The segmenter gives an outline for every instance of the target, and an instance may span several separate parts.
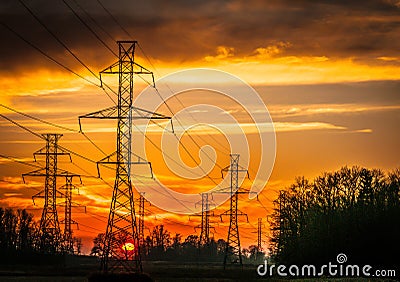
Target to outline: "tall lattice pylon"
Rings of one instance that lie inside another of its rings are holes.
[[[257,251],[260,252],[262,251],[262,218],[258,218],[258,222],[257,235]]]
[[[146,202],[144,195],[145,192],[141,192],[140,194],[139,192],[139,208],[138,227],[139,241],[139,245],[142,246],[143,246],[144,242],[144,232],[145,224],[144,226],[145,206],[145,200]]]
[[[210,230],[215,228],[210,224],[210,217],[214,215],[210,208],[211,199],[212,195],[209,193],[201,193],[201,206],[202,208],[201,215],[194,215],[197,216],[201,216],[201,221],[200,225],[196,226],[195,230],[199,228],[200,228],[199,246],[205,246],[209,244],[210,242]]]
[[[230,154],[230,165],[221,170],[222,173],[229,173],[230,177],[230,186],[227,191],[224,189],[213,192],[216,193],[230,193],[230,209],[226,211],[220,215],[222,221],[222,216],[229,216],[230,220],[224,258],[224,269],[229,261],[233,264],[238,264],[241,266],[243,265],[242,261],[242,257],[240,241],[238,219],[239,216],[246,216],[247,222],[248,220],[247,214],[241,212],[238,208],[238,194],[249,193],[249,191],[241,188],[239,188],[239,173],[244,172],[248,173],[247,169],[244,169],[239,166],[239,154]]]
[[[52,253],[61,252],[63,249],[63,242],[61,234],[57,211],[57,197],[64,197],[57,189],[57,177],[64,176],[70,176],[71,178],[77,175],[61,170],[57,166],[58,160],[58,156],[63,155],[68,155],[70,158],[70,154],[58,145],[58,141],[62,136],[62,134],[42,134],[42,138],[46,141],[46,145],[42,148],[34,153],[34,157],[36,161],[37,156],[45,156],[45,168],[39,169],[22,175],[23,179],[27,176],[45,177],[45,182],[44,189],[32,197],[33,199],[38,198],[44,198],[44,204],[39,228],[40,244],[39,249],[45,253]]]
[[[86,213],[86,207],[80,205],[74,204],[72,200],[72,196],[73,190],[77,190],[77,187],[73,183],[73,176],[67,175],[65,178],[65,185],[61,186],[59,190],[62,190],[63,192],[59,191],[63,194],[64,200],[65,200],[63,204],[64,210],[64,218],[61,222],[61,224],[64,224],[63,241],[63,247],[65,252],[70,254],[74,254],[74,244],[73,231],[72,226],[75,225],[78,229],[78,222],[72,219],[72,207],[81,207],[85,208]]]
[[[131,165],[136,164],[151,164],[138,156],[137,161],[133,162],[131,146],[132,142],[132,119],[172,119],[163,115],[151,112],[138,108],[132,106],[133,98],[134,74],[148,74],[153,76],[153,73],[134,61],[136,41],[117,41],[119,49],[119,60],[99,73],[101,77],[102,74],[118,74],[119,78],[118,93],[118,101],[116,106],[111,107],[79,117],[79,124],[81,118],[112,119],[117,120],[117,130],[116,151],[110,155],[102,159],[97,163],[107,163],[116,165],[116,173],[105,237],[103,255],[101,261],[101,270],[106,273],[109,272],[142,272],[142,266],[139,248],[139,238],[134,205],[134,196],[130,179],[131,171]]]

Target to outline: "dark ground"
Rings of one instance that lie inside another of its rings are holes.
[[[256,271],[257,265],[245,265],[243,269],[236,267],[231,267],[224,270],[221,264],[176,263],[164,262],[143,262],[143,268],[145,273],[155,281],[175,282],[192,281],[224,282],[237,281],[286,281],[290,279],[259,277]],[[36,265],[26,264],[0,265],[0,282],[17,281],[29,281],[33,282],[42,281],[80,281],[89,281],[88,277],[97,272],[99,264],[97,258],[83,256],[75,257],[68,256],[63,259],[63,263],[52,264],[50,263],[45,264],[41,263]],[[382,279],[346,278],[336,278],[332,279],[324,278],[318,279],[295,279],[300,282],[307,281],[327,281],[331,282],[348,281],[400,281],[398,280]],[[135,281],[130,279],[122,281]]]

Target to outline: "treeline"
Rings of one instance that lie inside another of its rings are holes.
[[[33,215],[28,213],[26,210],[19,210],[15,211],[11,209],[4,209],[0,207],[0,252],[2,255],[2,257],[13,254],[22,253],[20,254],[32,253],[37,249],[38,241],[36,236],[37,232],[37,227],[33,219]]]
[[[330,262],[336,262],[336,256],[340,253],[347,254],[349,264],[362,263],[371,265],[396,266],[400,265],[400,169],[385,174],[381,170],[356,167],[344,167],[338,171],[323,174],[312,181],[307,180],[303,177],[296,179],[294,184],[280,194],[274,203],[275,207],[271,223],[272,236],[270,244],[270,251],[276,262],[286,264],[324,264]]]
[[[200,245],[199,236],[195,235],[188,235],[185,239],[179,234],[172,235],[169,231],[165,229],[164,225],[156,225],[147,237],[141,242],[140,247],[141,256],[142,260],[157,261],[199,262],[214,262],[223,263],[226,247],[226,241],[222,239],[215,240],[214,238],[211,238],[208,244]],[[247,249],[243,249],[243,261],[246,263],[261,262],[264,258],[265,254],[259,251],[256,245],[252,245]],[[94,239],[94,247],[92,248],[91,255],[101,256],[104,237],[103,232]]]
[[[57,241],[40,232],[38,222],[34,221],[33,214],[29,213],[24,209],[15,210],[8,208],[5,209],[0,207],[0,263],[7,263],[21,262],[34,263],[39,263],[42,261],[53,260],[53,257],[67,253],[67,249],[63,247],[62,237]],[[81,246],[81,239],[74,239],[74,247],[79,253]]]

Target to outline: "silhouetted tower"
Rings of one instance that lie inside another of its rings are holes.
[[[133,90],[134,74],[148,74],[153,76],[153,73],[148,70],[134,61],[134,57],[136,41],[117,41],[119,49],[119,60],[115,63],[100,72],[100,74],[118,74],[119,78],[118,95],[118,102],[116,106],[111,107],[79,117],[79,124],[81,118],[109,119],[113,119],[117,120],[117,130],[116,151],[110,155],[102,159],[98,163],[107,163],[116,165],[116,173],[105,237],[103,254],[101,262],[101,270],[104,272],[130,272],[142,271],[142,266],[139,248],[139,237],[134,206],[134,197],[130,177],[132,164],[151,164],[137,156],[138,160],[135,162],[132,161],[131,138],[132,140],[132,119],[171,119],[161,114],[154,113],[138,108],[132,106],[133,98]],[[133,116],[134,113],[139,116]]]
[[[225,269],[228,259],[231,259],[231,263],[239,263],[242,267],[242,260],[240,240],[239,232],[238,219],[239,216],[246,216],[247,222],[248,220],[247,214],[241,212],[238,208],[238,194],[248,193],[249,191],[239,188],[238,184],[239,178],[239,172],[244,172],[248,173],[247,169],[244,169],[239,166],[239,154],[231,154],[230,157],[231,161],[230,165],[221,170],[222,174],[226,172],[230,174],[230,187],[228,192],[226,192],[223,190],[216,191],[216,193],[229,193],[230,195],[230,209],[221,214],[221,222],[222,220],[222,216],[230,216],[230,222],[228,232],[227,242],[224,259],[224,267]]]
[[[62,176],[68,176],[72,177],[77,175],[58,169],[57,164],[58,156],[63,155],[67,155],[71,158],[69,153],[65,151],[58,144],[59,139],[62,137],[62,134],[42,134],[43,139],[46,141],[46,145],[42,148],[34,153],[35,162],[37,156],[45,156],[45,168],[36,170],[22,175],[23,179],[27,176],[36,176],[45,177],[45,181],[44,190],[41,191],[33,196],[33,200],[36,198],[44,198],[44,204],[39,228],[40,234],[40,248],[42,252],[51,253],[62,251],[62,240],[57,211],[57,195],[62,196],[57,190],[57,177]]]
[[[258,252],[261,252],[262,250],[262,218],[258,218],[258,225],[257,236],[258,234],[257,239],[257,248]]]
[[[63,205],[64,207],[64,218],[61,222],[64,226],[63,241],[64,245],[63,247],[65,252],[72,254],[74,253],[74,241],[73,234],[72,225],[76,225],[76,228],[78,228],[78,223],[72,219],[72,207],[83,207],[80,205],[73,204],[72,197],[72,192],[78,188],[73,184],[73,176],[69,175],[65,177],[66,180],[65,185],[59,188],[65,192],[61,193],[63,194],[65,200]],[[86,208],[84,206],[85,210],[86,212]]]
[[[139,198],[139,218],[138,228],[139,240],[139,244],[141,247],[144,243],[144,217],[145,213],[144,206],[145,203],[144,192],[141,192]]]
[[[201,193],[201,198],[202,196],[201,203],[202,207],[201,218],[201,225],[196,227],[201,229],[199,241],[200,246],[208,245],[210,242],[210,229],[214,228],[210,225],[210,216],[212,216],[210,209],[210,201],[211,195],[208,193]]]

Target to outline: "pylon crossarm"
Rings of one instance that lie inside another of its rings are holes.
[[[59,191],[56,191],[57,198],[64,198],[67,196],[65,194]]]
[[[57,148],[57,152],[52,153],[50,152],[46,152],[46,147],[44,147],[35,152],[34,151],[33,157],[34,155],[34,159],[35,163],[37,161],[36,156],[39,155],[58,155],[56,156],[63,155],[68,155],[70,159],[71,163],[72,161],[72,160],[71,156],[69,152],[65,152],[62,147],[58,146]]]
[[[150,119],[172,119],[171,117],[158,113],[149,111],[147,110],[131,106],[132,111],[136,112],[141,118]],[[134,118],[136,117],[131,117]]]
[[[68,175],[68,173],[70,172],[66,171],[66,174],[63,174],[59,176],[64,176],[68,177],[70,176],[72,177],[76,176],[74,177],[79,177],[80,183],[80,184],[84,184],[82,183],[82,179],[80,175],[74,175],[76,174],[72,175],[70,174]],[[61,189],[68,189],[68,188],[66,184],[64,184],[64,185],[59,188]],[[72,184],[72,189],[75,189],[79,191],[79,188],[77,186],[73,185]]]
[[[245,216],[246,217],[246,221],[249,222],[248,215],[247,214],[242,212],[243,211],[238,210],[237,212],[237,216]]]
[[[116,106],[112,106],[98,111],[83,115],[78,117],[79,122],[80,124],[80,119],[86,118],[105,119],[117,119],[118,117],[118,107]]]
[[[228,210],[219,215],[221,220],[222,223],[223,221],[223,216],[231,216],[231,212],[232,211]]]
[[[229,193],[229,194],[231,193],[230,189],[231,189],[230,187],[227,187],[219,189],[213,191],[210,193],[211,195],[215,193],[219,193],[217,194],[223,193],[221,194]]]
[[[32,196],[33,205],[36,205],[35,200],[37,198],[43,198],[45,197],[44,192],[43,190],[41,191],[36,194]]]
[[[77,226],[77,230],[79,230],[79,229],[78,225],[79,226],[78,222],[72,219],[71,220],[71,224],[76,225]],[[65,219],[63,219],[59,222],[61,223],[65,223]]]
[[[80,132],[83,132],[81,123],[81,119],[87,118],[100,119],[118,119],[129,118],[126,116],[119,116],[118,113],[118,107],[116,106],[111,106],[113,107],[106,108],[102,110],[94,112],[84,115],[78,117]],[[162,115],[164,114],[155,113],[136,107],[131,107],[132,111],[136,112],[138,115],[130,117],[133,119],[167,119],[171,120],[172,118],[168,116]]]
[[[226,194],[230,194],[234,195],[235,193],[240,194],[252,193],[256,193],[257,192],[252,192],[246,189],[240,188],[239,187],[237,191],[235,191],[231,192],[230,189],[231,189],[229,186],[228,188],[224,188],[216,190],[210,193]]]
[[[68,171],[60,169],[57,169],[57,171],[56,176],[63,177],[78,177],[80,179],[80,183],[82,184],[82,180],[80,175],[78,174],[72,173]]]
[[[230,165],[226,167],[222,169],[221,168],[221,173],[223,179],[224,177],[224,173],[230,172],[232,170],[230,169],[231,167]],[[237,169],[237,172],[246,172],[247,178],[251,179],[250,178],[248,170],[240,166],[241,168],[242,169]]]
[[[35,170],[31,172],[22,174],[22,178],[24,183],[26,183],[25,181],[25,177],[30,176],[46,176],[46,170],[44,169],[37,169],[39,170]]]
[[[221,177],[224,178],[224,173],[227,173],[229,171],[230,165],[222,169],[221,170]]]
[[[84,206],[80,204],[75,202],[71,202],[71,207],[74,208],[82,208],[84,209],[84,213],[86,213],[86,206]]]
[[[41,176],[46,176],[46,169],[43,168],[43,169],[34,170],[34,171],[27,173],[22,174],[22,177],[25,184],[25,177],[30,176],[34,177]],[[55,176],[60,177],[67,176],[78,177],[80,178],[80,182],[82,183],[80,175],[66,171],[61,169],[57,169],[57,171],[55,174]]]
[[[154,78],[153,72],[149,70],[143,66],[137,63],[130,60],[122,60],[116,62],[99,72],[100,76],[101,82],[102,83],[101,75],[104,74],[143,74],[153,75],[153,87],[155,87]],[[121,72],[120,68],[119,67],[121,63],[126,64],[131,64],[132,68]],[[135,69],[136,66],[136,71]]]
[[[121,163],[116,160],[111,159],[117,155],[117,152],[113,152],[113,153],[103,158],[96,163],[98,174],[99,179],[101,175],[99,165],[104,164],[119,164]],[[151,162],[148,161],[136,154],[132,153],[130,154],[137,158],[137,161],[125,162],[125,164],[136,165],[149,165],[150,169],[151,179],[155,178],[153,174]]]
[[[250,180],[250,176],[248,170],[248,169],[245,168],[239,165],[238,166],[239,169],[237,170],[240,172],[246,172],[248,180],[249,178]]]
[[[114,156],[115,154],[116,156],[116,152],[113,152],[113,153],[96,162],[96,165],[98,174],[98,178],[101,178],[100,169],[99,165],[106,163],[110,163],[110,158]]]
[[[115,156],[116,156],[117,152],[114,152],[109,155],[103,158],[96,162],[99,164],[106,163],[116,162],[115,161],[111,161],[111,158]]]
[[[154,176],[151,162],[148,162],[149,167],[150,169],[151,179],[154,179]]]

